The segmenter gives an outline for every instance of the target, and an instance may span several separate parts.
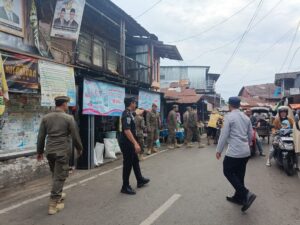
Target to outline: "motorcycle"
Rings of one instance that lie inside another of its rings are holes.
[[[275,138],[274,137],[273,147],[275,151],[274,153],[274,157],[278,164],[278,165],[282,167],[288,176],[292,176],[295,172],[296,164],[296,156],[294,144],[292,134],[292,130],[290,129],[285,129],[277,132]]]

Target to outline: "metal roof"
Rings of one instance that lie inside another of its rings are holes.
[[[183,59],[176,46],[174,45],[163,44],[162,42],[155,44],[155,53],[162,58],[166,58],[174,60],[178,60],[182,61]]]

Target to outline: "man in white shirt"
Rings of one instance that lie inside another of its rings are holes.
[[[229,98],[229,103],[230,113],[225,117],[224,126],[221,133],[217,148],[216,157],[219,160],[224,149],[226,144],[228,144],[228,148],[226,152],[223,164],[223,171],[225,176],[234,188],[236,193],[231,197],[227,197],[227,200],[233,203],[244,206],[240,209],[244,212],[250,207],[256,198],[256,195],[250,192],[245,186],[244,180],[246,169],[247,163],[251,154],[250,149],[249,143],[251,143],[253,130],[252,129],[252,125],[250,120],[244,113],[239,110],[240,104],[240,99],[236,97]]]

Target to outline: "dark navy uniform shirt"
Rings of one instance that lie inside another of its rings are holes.
[[[136,138],[136,127],[134,117],[128,108],[122,114],[121,120],[122,124],[122,128],[121,139],[122,142],[129,142],[131,143],[129,139],[126,136],[124,132],[126,130],[130,129],[134,137]]]

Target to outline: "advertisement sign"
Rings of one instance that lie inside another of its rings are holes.
[[[52,24],[51,36],[69,39],[78,41],[77,40],[79,35],[82,18],[85,5],[85,0],[57,0],[54,16]]]
[[[153,93],[145,91],[140,90],[139,93],[138,107],[143,109],[148,110],[150,111],[152,108],[152,104],[155,103],[158,107],[157,111],[160,112],[160,105],[161,101],[160,94]]]
[[[58,96],[66,96],[70,97],[70,101],[69,106],[76,106],[76,91],[74,73],[74,68],[42,60],[39,60],[39,69],[41,89],[41,106],[55,106],[54,98]]]
[[[290,95],[299,95],[300,93],[300,89],[298,88],[290,88]]]
[[[0,30],[17,36],[24,37],[24,12],[25,12],[23,0],[13,0],[15,1],[9,0],[0,0]]]
[[[4,64],[3,65],[9,90],[10,92],[25,93],[37,93],[39,88],[38,79],[37,60],[29,57],[23,56],[16,54],[12,54],[6,55],[3,54],[2,56]]]
[[[98,81],[84,80],[83,108],[83,114],[91,115],[112,116],[120,116],[125,109],[124,101],[125,95],[125,88],[110,84]]]

